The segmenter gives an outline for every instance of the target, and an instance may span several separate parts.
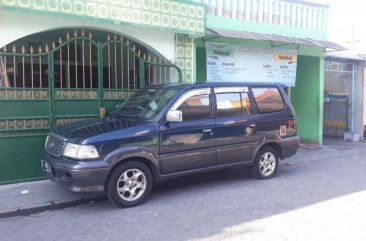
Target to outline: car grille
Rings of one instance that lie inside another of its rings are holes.
[[[47,139],[47,141],[45,145],[46,150],[51,154],[57,156],[61,156],[63,151],[64,146],[66,142],[63,140],[51,135],[49,135]]]

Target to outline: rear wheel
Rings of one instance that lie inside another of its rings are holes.
[[[147,199],[151,192],[153,184],[153,177],[149,168],[143,163],[135,161],[123,163],[115,168],[111,174],[106,185],[106,193],[110,201],[115,204],[121,207],[130,207],[138,205],[142,203]]]
[[[278,157],[279,155],[277,151],[273,148],[268,146],[261,149],[258,153],[255,159],[254,164],[252,168],[252,173],[253,177],[260,179],[268,179],[273,177],[276,175],[278,167]]]

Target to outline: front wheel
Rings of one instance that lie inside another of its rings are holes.
[[[252,168],[252,173],[253,177],[260,179],[268,179],[273,177],[276,175],[278,167],[278,152],[273,148],[268,146],[261,149],[258,153],[255,159],[254,164]]]
[[[121,207],[132,207],[140,204],[147,200],[151,192],[153,184],[153,177],[149,168],[143,163],[135,161],[123,163],[115,168],[111,174],[107,182],[106,187],[106,193],[110,201],[115,204]]]

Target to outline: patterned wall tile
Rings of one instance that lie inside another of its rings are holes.
[[[182,16],[187,16],[188,10],[188,5],[181,3],[183,4],[179,4],[179,15]]]
[[[174,15],[179,15],[179,4],[175,2],[172,2],[171,5],[171,13]]]
[[[140,9],[138,10],[132,10],[131,13],[131,22],[136,23],[141,23],[141,11]]]
[[[98,12],[97,11],[97,4],[93,2],[89,2],[85,4],[85,8],[86,12],[85,11],[86,16],[95,17],[96,17]]]
[[[79,0],[80,1],[75,0],[74,3],[74,13],[80,15],[85,15],[85,4],[84,6],[83,1]]]
[[[130,22],[130,9],[126,8],[122,8],[121,11],[121,21],[124,22]]]
[[[61,12],[66,13],[71,13],[73,12],[73,8],[71,0],[61,0],[60,2],[61,8]]]
[[[151,7],[151,0],[142,0],[142,8],[145,10],[149,10]]]
[[[163,13],[169,14],[170,12],[171,7],[170,6],[170,1],[162,1],[161,10]]]
[[[47,11],[61,12],[60,11],[60,4],[58,0],[47,0]]]
[[[197,7],[195,6],[189,6],[188,10],[188,14],[190,18],[196,18],[197,14],[196,11],[197,13]]]
[[[31,7],[31,2],[32,4],[31,0],[18,0],[18,4],[20,7],[29,8]]]
[[[115,6],[111,7],[110,7],[109,11],[109,15],[111,19],[115,20],[119,20],[120,18],[120,8],[118,7],[113,7]]]
[[[122,0],[124,1],[120,1],[122,6],[125,7],[130,7],[131,5],[131,0]]]
[[[33,8],[37,10],[46,10],[46,0],[35,0],[33,3]]]
[[[168,15],[162,15],[161,18],[161,26],[165,27],[169,27],[170,25],[170,16]]]
[[[16,6],[17,4],[17,0],[3,0],[3,4],[5,5],[12,6]]]
[[[153,14],[152,15],[152,24],[158,26],[160,26],[160,21],[161,17],[160,19],[160,14],[155,13]]]
[[[107,19],[109,18],[109,13],[108,8],[109,8],[107,4],[98,4],[98,12],[97,16],[100,18]]]
[[[176,63],[178,67],[182,70],[183,77],[183,81],[186,82],[192,82],[193,80],[193,39],[189,38],[188,35],[184,34],[176,34],[176,56],[177,60]]]
[[[183,30],[187,30],[188,26],[187,18],[180,18],[179,21],[179,28]]]
[[[142,0],[133,0],[132,3],[132,8],[141,8],[141,4],[142,6],[141,1]]]
[[[133,23],[137,25],[154,26],[178,33],[188,33],[194,35],[204,35],[205,11],[205,5],[187,1],[175,0],[0,0],[0,4],[16,10],[18,9],[37,10],[40,15],[39,11],[63,13],[64,15],[92,17],[92,21],[105,20],[112,20],[113,23],[119,24],[118,21],[126,23]],[[151,15],[147,17],[147,11]]]

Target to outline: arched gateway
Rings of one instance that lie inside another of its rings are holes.
[[[0,52],[0,100],[3,100],[1,105],[0,130],[0,135],[15,135],[46,131],[50,128],[81,119],[103,115],[105,111],[109,111],[136,90],[146,85],[181,81],[181,70],[149,47],[123,35],[98,30],[82,29],[61,29],[31,35],[18,40],[2,48]]]

